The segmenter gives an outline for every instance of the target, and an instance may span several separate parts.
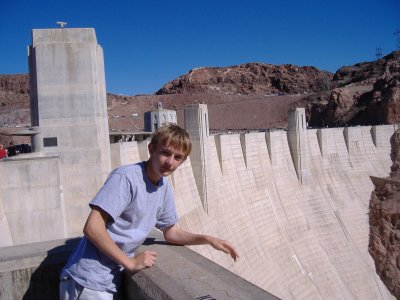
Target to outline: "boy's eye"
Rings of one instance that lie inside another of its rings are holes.
[[[181,156],[175,156],[175,160],[179,161],[183,160],[183,157]]]

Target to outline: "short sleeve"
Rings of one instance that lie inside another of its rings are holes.
[[[119,173],[111,173],[102,187],[93,199],[89,204],[91,206],[97,206],[106,212],[112,217],[114,221],[119,217],[127,206],[131,201],[133,192],[132,187],[130,183],[124,175]]]
[[[159,212],[157,212],[157,219],[156,228],[162,230],[173,225],[177,223],[178,219],[173,192],[171,187],[168,182],[168,187],[167,187],[164,200],[164,204],[162,210]]]

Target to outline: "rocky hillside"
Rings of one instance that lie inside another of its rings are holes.
[[[23,138],[13,138],[7,135],[10,130],[16,126],[23,126],[21,124],[30,124],[30,115],[29,92],[28,74],[14,74],[12,75],[0,75],[0,144],[8,145],[10,141],[14,141],[16,143],[22,143],[31,142]]]
[[[268,94],[297,94],[302,93],[317,92],[328,89],[330,80],[332,80],[333,74],[319,70],[314,67],[301,67],[289,64],[285,65],[274,65],[258,63],[249,63],[236,66],[226,67],[206,67],[193,69],[188,73],[164,85],[156,94],[160,95],[167,94],[187,94],[194,93],[217,94],[221,93],[228,94],[257,95],[258,96]]]
[[[369,218],[370,220],[370,234],[369,251],[375,262],[376,269],[378,274],[387,287],[396,298],[400,300],[400,130],[397,130],[391,140],[393,149],[392,157],[394,161],[390,178],[375,181],[376,188],[371,197]]]
[[[388,124],[397,123],[399,120],[399,101],[400,93],[399,89],[400,61],[400,50],[390,54],[379,60],[372,62],[367,62],[341,68],[335,74],[332,81],[330,82],[331,90],[313,94],[304,99],[303,105],[307,107],[308,117],[310,126],[316,127],[323,126],[369,125]]]

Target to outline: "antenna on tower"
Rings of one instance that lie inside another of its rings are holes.
[[[64,26],[67,25],[67,22],[58,21],[56,22],[59,26],[60,24],[61,29],[62,28],[66,27]]]
[[[398,36],[397,37],[397,50],[400,50],[400,30],[398,27],[397,29],[394,33],[394,35]]]
[[[378,60],[382,58],[382,50],[379,46],[377,49],[376,47],[376,52],[375,57],[376,55],[376,60]]]

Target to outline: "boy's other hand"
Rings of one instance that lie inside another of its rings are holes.
[[[230,255],[235,262],[239,256],[237,252],[233,246],[227,241],[219,239],[215,237],[211,237],[210,241],[210,245],[217,250],[222,251],[225,253],[230,254]]]
[[[152,267],[155,263],[157,255],[158,254],[154,251],[145,251],[136,255],[135,257],[131,258],[132,263],[132,267],[129,267],[128,271],[132,273],[136,272],[145,268]]]

